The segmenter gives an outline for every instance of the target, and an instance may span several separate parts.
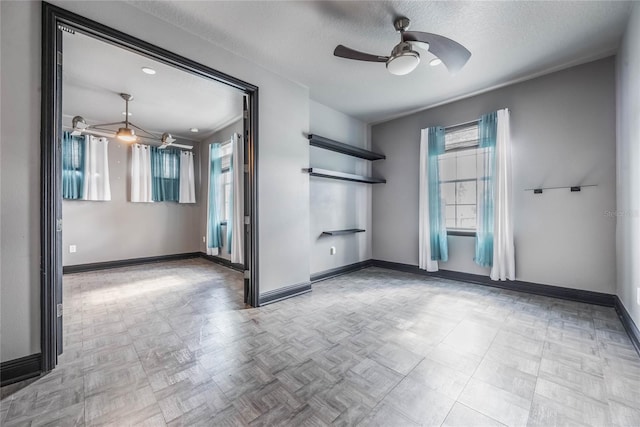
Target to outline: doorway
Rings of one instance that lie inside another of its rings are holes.
[[[62,305],[62,285],[63,257],[74,245],[67,241],[63,249],[63,231],[62,141],[65,131],[74,130],[73,117],[64,117],[63,96],[64,38],[71,34],[77,34],[122,50],[123,52],[136,54],[169,69],[189,74],[189,78],[197,78],[202,84],[222,85],[242,95],[238,131],[231,136],[243,150],[243,162],[235,164],[242,169],[244,185],[242,215],[233,223],[240,224],[241,232],[244,236],[242,248],[242,268],[244,276],[244,303],[253,306],[258,306],[257,255],[257,144],[258,88],[220,72],[52,5],[43,2],[42,87],[41,147],[42,153],[41,245],[41,280],[42,320],[41,339],[43,372],[53,369],[62,350],[62,328],[64,309]],[[123,89],[122,96],[125,128],[134,127],[129,125],[129,102]],[[157,143],[165,145],[167,140],[158,130],[156,125],[144,124],[155,128],[148,135],[158,137]],[[185,147],[189,146],[188,135],[175,136],[172,142]],[[208,158],[203,147],[207,144],[200,144],[201,159]],[[90,120],[78,126],[82,127],[91,124]],[[119,123],[123,117],[119,117],[111,122]],[[145,126],[138,125],[138,135]],[[201,188],[208,184],[203,180]]]

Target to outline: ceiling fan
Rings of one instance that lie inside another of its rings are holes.
[[[192,149],[192,146],[179,144],[175,144],[176,139],[170,134],[166,132],[159,136],[144,129],[134,124],[129,121],[129,102],[133,100],[133,96],[125,93],[120,93],[119,96],[125,100],[125,120],[117,122],[89,125],[82,116],[75,116],[72,120],[72,130],[71,134],[76,136],[85,133],[101,136],[110,137],[114,137],[125,142],[136,142],[140,138],[148,139],[156,141],[160,141],[161,145],[157,148],[162,149],[170,147],[174,147],[186,149]],[[109,128],[111,126],[121,126],[117,130]],[[136,129],[142,133],[142,135],[136,135]]]
[[[390,56],[380,56],[357,51],[341,45],[337,46],[334,51],[334,56],[355,60],[386,63],[386,67],[389,72],[396,75],[405,75],[414,70],[420,62],[420,55],[413,47],[425,48],[437,58],[432,61],[432,65],[438,65],[440,60],[451,73],[457,73],[466,63],[472,54],[464,46],[446,37],[430,33],[415,31],[407,31],[410,24],[410,18],[400,17],[394,21],[394,28],[401,34],[401,41],[392,50]]]
[[[172,137],[172,135],[166,132],[164,132],[161,137],[161,145],[157,148],[160,149],[164,149],[170,147],[174,147],[188,149],[192,149],[192,146],[190,146],[179,144],[173,142],[177,140],[176,139]]]

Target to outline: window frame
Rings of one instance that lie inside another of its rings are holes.
[[[445,218],[445,226],[447,234],[453,236],[465,236],[476,237],[476,228],[468,228],[450,227],[446,226],[446,216]],[[479,148],[479,137],[475,140],[475,144],[470,146],[447,148],[445,143],[445,154],[463,152],[473,150],[476,157]],[[479,124],[479,120],[472,121],[445,127],[445,134],[473,127],[477,128]],[[456,193],[457,191],[457,183],[464,182],[476,182],[479,180],[476,169],[476,178],[468,178],[448,180],[439,180],[438,183],[442,192],[442,184],[453,183]],[[460,206],[477,206],[477,185],[476,187],[476,201],[473,205],[467,204],[460,204]],[[443,198],[445,210],[447,205]],[[458,203],[452,206],[458,206]],[[456,222],[457,220],[457,211],[456,213]],[[457,199],[457,192],[455,198]]]
[[[221,187],[220,191],[221,199],[221,204],[223,208],[223,219],[221,220],[221,224],[226,224],[230,219],[226,217],[228,216],[229,208],[230,197],[227,197],[227,189],[231,190],[232,181],[233,177],[231,175],[231,167],[226,167],[221,170]]]

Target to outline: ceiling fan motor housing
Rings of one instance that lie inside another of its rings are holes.
[[[420,61],[420,54],[414,50],[410,42],[401,42],[393,48],[391,55],[386,64],[386,66],[389,72],[395,75],[404,75],[409,73],[416,68]]]
[[[391,53],[391,58],[409,54],[410,55],[414,55],[418,57],[419,57],[419,53],[414,50],[412,44],[409,42],[401,42],[396,45],[393,49]]]

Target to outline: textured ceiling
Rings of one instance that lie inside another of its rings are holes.
[[[484,2],[378,1],[152,1],[129,0],[138,8],[183,28],[209,41],[308,87],[314,100],[368,122],[374,122],[515,81],[614,54],[626,24],[629,3],[610,1],[577,2],[569,1],[544,2],[532,1]],[[400,38],[393,28],[393,17],[403,14],[412,20],[410,29],[440,34],[458,41],[472,52],[472,58],[457,75],[451,77],[443,66],[429,67],[430,53],[421,53],[424,62],[408,76],[390,76],[383,64],[352,61],[333,57],[332,52],[337,44],[380,55],[388,55]]]
[[[66,125],[70,124],[71,117],[81,115],[91,124],[124,121],[125,102],[118,93],[129,93],[135,98],[129,103],[130,121],[144,129],[158,133],[168,132],[183,139],[203,140],[220,128],[240,118],[242,113],[242,93],[223,84],[196,76],[79,33],[73,34],[63,32],[63,113]],[[157,70],[156,75],[147,75],[140,70],[146,66]],[[201,131],[196,134],[188,130],[194,126]]]

